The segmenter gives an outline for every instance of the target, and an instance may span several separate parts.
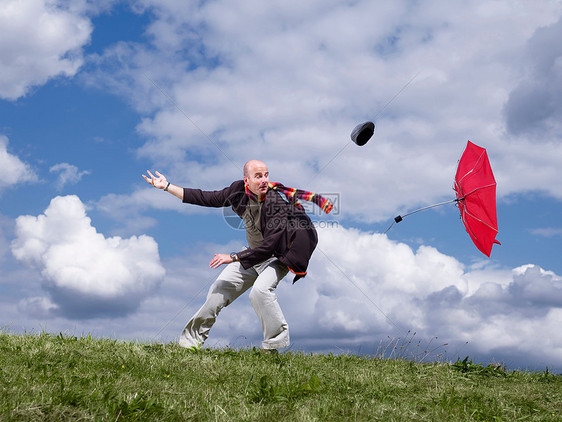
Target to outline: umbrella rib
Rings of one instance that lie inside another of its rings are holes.
[[[467,214],[476,220],[480,222],[496,232],[497,233],[499,232],[498,229],[491,226],[479,218],[478,218],[473,214],[468,211],[467,206],[467,205],[464,200],[467,196],[475,192],[480,189],[486,188],[487,187],[491,187],[496,185],[496,183],[495,183],[488,185],[479,187],[464,195],[463,197],[458,199],[458,201],[462,201],[464,205],[463,213],[461,217],[463,222],[466,227],[467,225],[464,216],[464,214]],[[478,238],[470,229],[470,232],[474,238],[478,239]],[[467,230],[468,232],[468,227]]]
[[[480,161],[482,157],[485,153],[485,149],[484,151],[482,151],[471,170],[466,173],[459,179],[457,183],[460,185],[460,182],[471,173],[472,173]]]
[[[470,216],[476,220],[480,222],[489,228],[497,233],[499,232],[497,228],[495,228],[482,220],[471,213],[466,209],[466,205],[463,212],[464,213]],[[463,217],[463,221],[465,224],[466,225],[464,218]],[[477,238],[476,236],[473,237]]]
[[[479,240],[477,236],[475,234],[470,228],[466,221],[465,217],[465,213],[466,214],[472,215],[465,210],[463,210],[463,215],[462,213],[461,219],[464,225],[467,232],[473,237],[477,240]]]
[[[466,212],[466,207],[463,211],[463,216],[461,217],[466,230],[472,238],[473,237],[479,243],[480,243],[480,239],[478,237],[466,222],[464,213],[465,214],[469,215],[477,220],[473,215],[467,211]],[[477,245],[476,245],[479,250],[481,248]]]
[[[459,198],[459,202],[460,201],[464,200],[467,196],[472,194],[480,189],[486,188],[488,187],[492,187],[497,185],[498,184],[494,182],[494,183],[488,185],[482,186],[480,186],[465,194],[464,194],[462,198]]]

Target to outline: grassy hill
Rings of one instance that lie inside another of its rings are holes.
[[[509,371],[499,366],[475,365],[469,358],[453,363],[420,363],[398,359],[381,359],[342,355],[317,355],[294,353],[264,355],[258,350],[186,350],[174,345],[142,344],[84,337],[41,335],[16,335],[0,332],[0,421],[131,420],[175,421],[357,421],[380,420],[398,421],[447,420],[562,421],[562,376],[544,372]]]

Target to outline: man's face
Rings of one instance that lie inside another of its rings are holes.
[[[267,193],[269,180],[269,175],[268,170],[266,165],[262,163],[256,163],[251,165],[249,169],[248,176],[244,176],[244,181],[250,191],[257,195],[261,197]]]

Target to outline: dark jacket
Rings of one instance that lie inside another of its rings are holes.
[[[294,282],[305,276],[309,261],[318,241],[316,230],[310,219],[303,210],[289,203],[278,193],[273,190],[269,189],[261,209],[260,224],[263,240],[262,244],[256,248],[243,250],[237,253],[242,266],[246,269],[271,257],[275,256],[295,274]],[[249,199],[245,192],[243,180],[233,182],[228,188],[217,191],[203,191],[199,189],[184,188],[183,202],[208,207],[231,207],[237,215],[242,216],[248,203]]]

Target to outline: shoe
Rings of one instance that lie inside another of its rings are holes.
[[[277,349],[261,349],[262,354],[267,355],[278,355],[279,353]]]

